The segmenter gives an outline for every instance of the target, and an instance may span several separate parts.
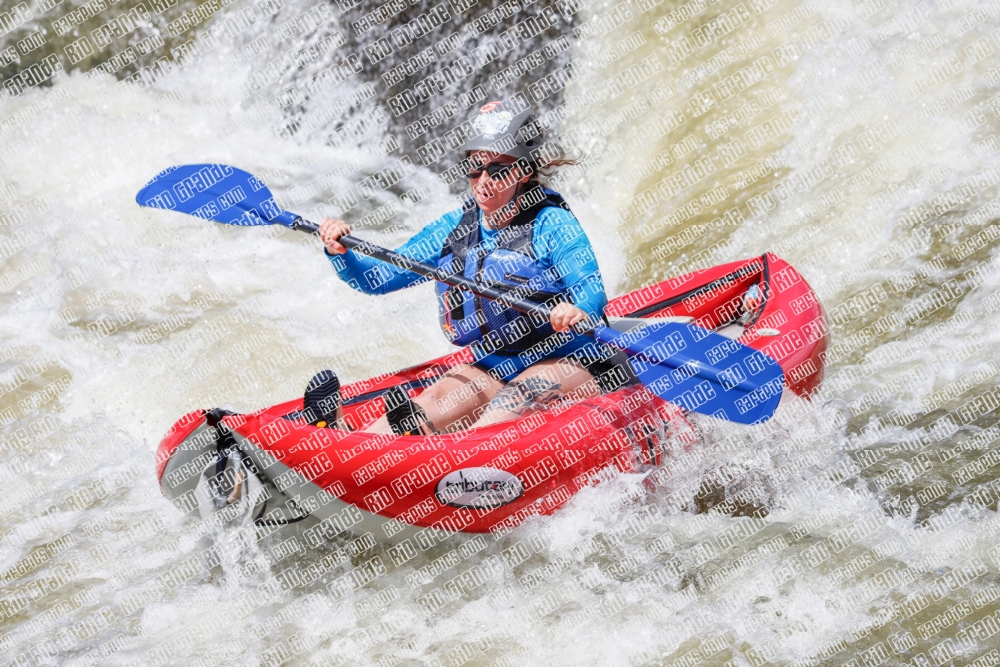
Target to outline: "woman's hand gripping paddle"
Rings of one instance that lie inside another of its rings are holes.
[[[637,376],[656,395],[685,409],[743,424],[763,422],[772,416],[780,399],[784,383],[783,373],[778,363],[765,354],[700,327],[672,322],[639,327],[624,333],[599,325],[582,332],[591,335],[597,340],[626,352]],[[280,208],[265,185],[249,173],[230,166],[218,164],[175,166],[158,174],[137,195],[136,200],[140,205],[177,211],[229,225],[254,226],[277,224],[308,233],[318,234],[318,226]],[[547,320],[549,308],[464,278],[447,274],[439,269],[347,235],[338,240],[347,247],[400,268],[459,288]]]

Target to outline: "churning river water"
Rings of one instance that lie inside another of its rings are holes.
[[[1000,181],[1000,4],[968,0],[686,0],[338,4],[309,0],[2,2],[0,20],[0,308],[0,662],[15,665],[857,665],[1000,665],[1000,452],[997,387],[1000,322],[997,185]],[[259,536],[250,527],[212,535],[169,505],[156,486],[153,453],[163,433],[185,411],[225,404],[249,411],[297,396],[316,369],[333,368],[349,382],[446,353],[429,285],[378,298],[357,294],[337,279],[314,238],[281,229],[236,229],[135,205],[135,192],[171,164],[223,162],[264,178],[284,206],[312,218],[342,214],[367,238],[393,246],[456,204],[456,189],[436,177],[454,158],[424,167],[424,156],[449,152],[446,132],[483,101],[529,88],[549,76],[539,108],[580,162],[555,178],[594,243],[610,295],[769,249],[799,268],[827,310],[831,332],[825,384],[811,402],[792,401],[764,426],[741,428],[699,419],[707,446],[675,465],[667,487],[652,488],[638,475],[623,475],[586,490],[552,517],[535,517],[507,537],[458,536],[399,567],[361,535],[311,549],[294,526]],[[486,573],[481,583],[442,607],[427,608],[417,598],[449,579]],[[393,164],[407,176],[366,198],[343,195],[377,171]],[[386,571],[349,592],[330,593],[328,583],[377,559]],[[445,86],[426,99],[401,95],[434,71]],[[511,568],[503,554],[519,542],[531,557]],[[666,569],[671,583],[649,587],[643,575]],[[240,312],[239,325],[222,331],[218,318]],[[681,512],[664,498],[688,498]]]

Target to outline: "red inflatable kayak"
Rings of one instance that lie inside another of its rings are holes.
[[[242,416],[195,411],[178,420],[159,444],[157,474],[163,493],[183,511],[217,521],[248,514],[261,526],[277,526],[309,518],[318,520],[303,533],[315,545],[346,531],[368,531],[397,543],[392,557],[402,562],[415,547],[428,548],[454,531],[506,533],[531,515],[553,513],[582,488],[605,476],[659,465],[701,444],[698,436],[681,409],[663,401],[640,385],[491,426],[437,436],[394,436],[313,427],[294,416],[303,407],[301,398]],[[786,262],[770,254],[669,279],[612,300],[605,311],[612,327],[623,330],[666,318],[683,318],[759,350],[777,360],[785,373],[787,390],[806,397],[820,384],[828,333],[822,308],[805,280]],[[388,375],[342,387],[346,417],[352,428],[362,428],[384,414],[383,393],[400,384],[414,397],[450,367],[472,360],[465,350]]]

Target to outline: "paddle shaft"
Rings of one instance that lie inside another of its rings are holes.
[[[572,328],[577,333],[590,335],[599,342],[620,349],[627,354],[638,377],[657,395],[664,399],[705,414],[728,414],[735,408],[743,417],[724,417],[740,423],[752,423],[770,417],[777,401],[769,401],[761,411],[753,408],[774,395],[750,397],[751,393],[777,380],[783,381],[782,373],[760,373],[774,363],[762,353],[691,325],[663,322],[622,333],[598,322],[582,322]],[[173,210],[228,225],[257,226],[276,224],[318,235],[318,226],[279,208],[266,186],[247,172],[227,165],[197,164],[173,167],[161,172],[137,193],[136,200],[140,205]],[[339,240],[344,246],[408,272],[438,281],[529,315],[540,324],[551,320],[552,308],[526,299],[521,287],[505,289],[503,285],[488,286],[344,234]],[[715,349],[724,351],[729,367],[723,370],[710,360]],[[754,402],[738,404],[729,392],[734,389],[742,395],[735,398]],[[695,378],[709,380],[708,388],[692,384]],[[746,367],[752,379],[739,370],[739,363]]]
[[[400,268],[472,293],[478,296],[495,301],[524,313],[535,315],[548,322],[552,310],[546,306],[522,299],[508,293],[470,280],[461,276],[447,273],[438,268],[404,256],[391,250],[380,247],[349,235],[343,235],[337,241],[344,246],[365,255],[388,263]],[[295,224],[294,229],[318,235],[319,227],[313,223],[300,219]],[[592,330],[580,331],[574,328],[578,332],[593,335]]]
[[[481,297],[490,299],[524,313],[534,315],[548,321],[552,310],[545,306],[521,299],[507,293],[459,276],[447,273],[435,267],[404,256],[392,251],[348,235],[343,235],[337,241],[344,246],[403,269],[470,292]],[[716,383],[723,381],[716,370],[697,364],[690,370],[693,374]],[[319,235],[319,226],[300,218],[293,225],[294,229],[315,235]],[[602,326],[591,327],[581,323],[573,327],[574,332],[596,338],[596,330]],[[613,341],[605,341],[627,352],[632,356],[639,357],[648,363],[658,363]],[[677,355],[669,365],[676,367],[683,365],[688,359],[683,355]]]

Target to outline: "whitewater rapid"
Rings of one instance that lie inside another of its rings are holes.
[[[552,3],[575,22],[563,43],[526,41],[502,57],[506,66],[551,43],[552,67],[576,64],[561,103],[544,102],[567,146],[585,159],[555,179],[592,240],[610,295],[691,270],[773,250],[796,267],[815,289],[829,316],[832,342],[823,390],[812,401],[784,404],[774,421],[749,430],[696,419],[708,445],[657,485],[630,474],[585,490],[555,516],[533,518],[507,538],[460,536],[400,567],[361,535],[311,549],[294,526],[257,539],[252,529],[212,535],[168,505],[155,482],[154,448],[174,420],[192,409],[224,405],[249,411],[297,396],[315,371],[333,367],[346,383],[427,360],[450,350],[439,331],[430,284],[378,298],[361,295],[337,280],[316,239],[285,229],[237,229],[135,205],[134,195],[153,175],[173,164],[222,162],[262,176],[285,207],[313,218],[341,214],[354,223],[388,204],[395,215],[358,233],[392,247],[456,204],[456,191],[421,164],[404,133],[347,56],[377,40],[353,35],[337,7],[295,0],[227,40],[161,67],[152,86],[72,68],[0,105],[0,333],[0,480],[0,654],[8,664],[591,665],[1000,664],[1000,634],[991,634],[998,607],[997,417],[983,397],[996,388],[1000,328],[994,199],[999,181],[996,16],[977,2],[815,1]],[[343,213],[343,192],[406,155],[414,168],[398,185]],[[450,604],[430,610],[416,601],[423,592],[460,575],[483,582]],[[330,583],[377,558],[386,571],[356,590],[331,592]],[[292,45],[302,66],[273,80],[260,78]],[[707,510],[742,491],[752,500],[735,515]],[[311,32],[286,22],[314,11],[325,26]],[[207,25],[237,21],[240,1],[220,9]],[[343,81],[324,88],[313,77],[336,66]],[[668,511],[667,498],[689,498],[687,511]],[[507,553],[518,544],[529,558],[512,566]],[[310,99],[273,98],[312,86]],[[493,9],[466,4],[466,21]],[[670,573],[666,584],[649,583],[653,571]],[[311,574],[284,587],[289,572]]]

